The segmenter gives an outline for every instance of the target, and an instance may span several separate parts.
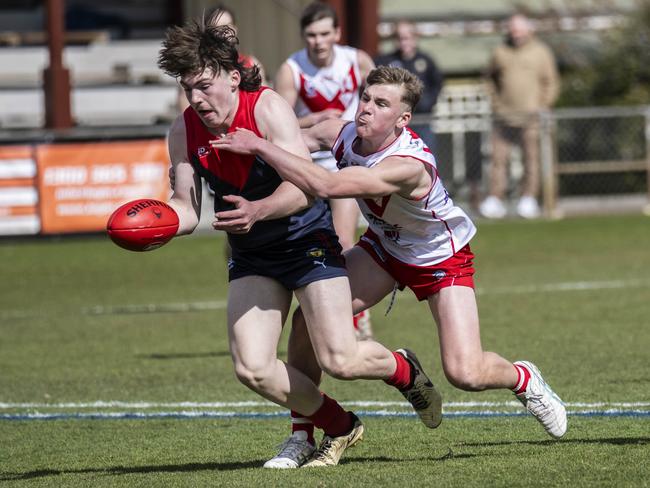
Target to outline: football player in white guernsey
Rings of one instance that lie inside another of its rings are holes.
[[[367,75],[375,67],[371,57],[364,51],[339,44],[341,33],[336,12],[329,4],[316,1],[306,6],[301,15],[300,21],[301,33],[305,47],[291,55],[278,70],[274,86],[275,90],[293,106],[302,128],[307,128],[330,118],[353,120],[358,104],[360,89]],[[359,219],[359,209],[354,199],[338,199],[330,201],[334,226],[344,251],[351,248],[356,241],[356,231]],[[360,340],[372,337],[369,313],[365,311],[355,317],[355,327]],[[337,171],[336,162],[329,151],[320,151],[311,155],[315,162],[329,171]]]
[[[358,418],[320,390],[310,378],[278,359],[277,346],[294,295],[303,307],[319,363],[325,372],[339,379],[380,379],[399,390],[411,403],[425,425],[434,429],[440,422],[443,408],[440,397],[410,350],[391,351],[376,341],[356,341],[353,328],[351,296],[345,264],[325,205],[278,176],[274,169],[259,158],[211,150],[210,140],[237,127],[246,127],[307,160],[311,160],[295,115],[286,101],[272,90],[262,86],[257,67],[247,68],[240,62],[234,30],[227,26],[216,26],[201,19],[168,29],[158,59],[159,67],[167,74],[180,80],[191,107],[176,119],[169,135],[169,151],[175,175],[174,191],[169,203],[177,211],[180,220],[179,235],[191,233],[200,219],[201,179],[208,180],[221,200],[235,204],[233,209],[218,202],[213,228],[228,232],[234,257],[230,267],[227,315],[229,343],[236,377],[246,386],[265,398],[290,409],[323,431],[323,439],[317,449],[313,437],[304,432],[284,445],[293,459],[280,458],[264,467],[332,466],[337,464],[345,450],[362,439],[364,427]]]
[[[310,194],[323,198],[356,198],[369,221],[369,229],[356,246],[345,253],[355,312],[376,304],[396,287],[410,287],[419,300],[426,300],[438,328],[441,356],[445,376],[456,387],[468,391],[509,388],[554,438],[561,438],[567,430],[567,415],[562,401],[547,385],[535,365],[526,361],[510,362],[494,352],[484,351],[481,344],[478,313],[473,284],[473,255],[467,243],[475,233],[475,227],[465,213],[453,204],[438,177],[435,160],[421,140],[407,127],[421,90],[421,83],[414,75],[401,68],[381,66],[369,74],[354,122],[328,120],[302,133],[309,148],[332,148],[341,171],[331,173],[260,138],[249,131],[239,130],[213,142],[217,147],[262,157],[278,171],[282,177]],[[309,351],[309,340],[304,331],[302,313],[298,310],[295,315],[289,350],[290,363],[318,381],[318,367]]]

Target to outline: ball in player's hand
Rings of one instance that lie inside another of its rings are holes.
[[[107,221],[107,231],[113,242],[124,249],[141,252],[156,249],[167,243],[175,236],[179,226],[179,220],[178,216],[172,207],[165,203],[154,199],[139,199],[127,203],[116,209]]]

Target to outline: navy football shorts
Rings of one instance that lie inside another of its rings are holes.
[[[253,251],[233,249],[232,256],[228,264],[229,270],[229,282],[247,276],[265,276],[273,279],[289,290],[294,290],[316,281],[338,277],[347,276],[344,258],[341,253],[342,249],[335,233],[322,231],[313,233],[295,241],[284,241],[279,245]]]

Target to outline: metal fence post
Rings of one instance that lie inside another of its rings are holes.
[[[557,207],[557,192],[555,160],[556,149],[555,145],[554,130],[555,119],[550,111],[540,112],[540,142],[542,193],[544,215],[548,218],[555,218],[560,216]]]
[[[466,182],[466,167],[467,165],[465,155],[465,142],[466,128],[463,126],[462,121],[454,121],[452,131],[452,157],[453,165],[454,183],[461,185]]]
[[[650,216],[650,106],[647,106],[644,112],[644,116],[645,128],[644,133],[645,137],[646,171],[647,193],[647,202],[643,209],[643,213]]]

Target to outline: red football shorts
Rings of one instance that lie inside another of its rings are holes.
[[[381,244],[378,238],[372,231],[367,230],[356,245],[363,249],[385,270],[396,280],[400,288],[409,287],[420,301],[438,292],[443,288],[453,286],[463,286],[474,288],[473,277],[474,273],[473,260],[474,256],[468,244],[458,251],[451,257],[439,263],[429,266],[418,266],[402,262],[390,255]]]

